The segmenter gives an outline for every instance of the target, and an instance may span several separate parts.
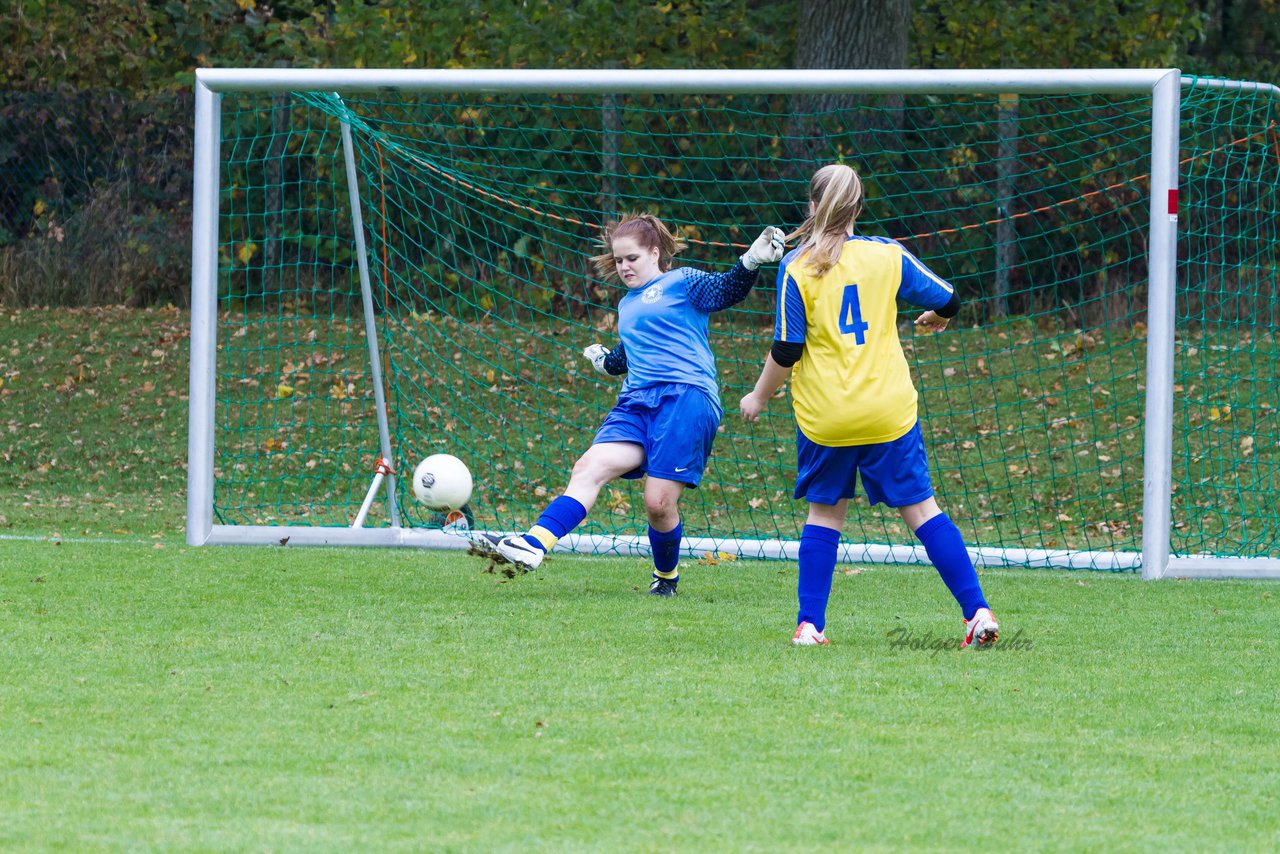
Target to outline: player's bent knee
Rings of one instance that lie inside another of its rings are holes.
[[[679,518],[678,503],[684,488],[682,484],[655,480],[651,480],[646,485],[644,496],[645,508],[651,524],[655,524],[660,528],[675,524]]]
[[[571,471],[571,477],[575,479],[586,478],[591,472],[593,468],[593,463],[588,452],[576,460]]]
[[[660,518],[667,517],[676,512],[677,504],[677,497],[672,495],[664,495],[655,496],[645,495],[645,506],[647,514],[652,518]]]
[[[930,519],[941,514],[941,510],[935,498],[931,496],[925,500],[909,505],[898,508],[905,523],[914,531]]]

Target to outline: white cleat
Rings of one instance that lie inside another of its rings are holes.
[[[990,646],[998,640],[998,624],[989,608],[979,608],[972,619],[965,621],[965,636],[960,648],[976,645],[980,648]]]
[[[812,623],[806,621],[798,625],[792,639],[792,644],[797,646],[812,645],[827,645],[830,643],[823,633],[817,630]]]
[[[526,572],[536,569],[545,557],[545,552],[529,544],[523,535],[502,536],[486,533],[479,535],[477,543],[485,553],[499,563],[509,563]]]

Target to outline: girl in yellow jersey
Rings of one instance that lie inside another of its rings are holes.
[[[804,240],[780,262],[774,342],[754,389],[740,400],[741,415],[753,423],[795,368],[791,391],[797,424],[798,474],[794,497],[807,499],[809,510],[799,549],[798,618],[793,643],[800,645],[826,644],[825,617],[841,530],[859,473],[869,502],[896,507],[920,541],[961,608],[965,623],[964,646],[994,643],[998,630],[957,526],[940,510],[934,496],[917,415],[917,393],[897,334],[897,298],[926,309],[915,324],[928,332],[942,331],[961,305],[954,289],[893,240],[855,235],[854,227],[863,205],[863,189],[857,173],[846,165],[829,165],[817,171],[811,181],[809,217],[793,235]]]

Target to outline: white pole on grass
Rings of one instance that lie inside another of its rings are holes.
[[[1148,257],[1149,268],[1144,453],[1142,576],[1146,580],[1164,578],[1171,550],[1172,436],[1178,191],[1178,157],[1180,126],[1180,71],[1170,70],[1162,76],[1153,89],[1150,221]]]
[[[369,353],[380,447],[380,457],[375,468],[374,480],[352,527],[362,527],[379,485],[385,475],[387,486],[387,498],[390,523],[393,528],[400,526],[395,489],[395,476],[390,466],[392,461],[388,421],[369,272],[350,124],[344,121],[340,123],[356,248],[356,254],[362,297],[366,336]]]
[[[187,543],[193,546],[203,545],[209,538],[213,523],[213,490],[217,299],[219,157],[221,96],[197,81],[195,88],[195,130],[194,141],[190,364],[189,369],[189,433],[188,450]]]

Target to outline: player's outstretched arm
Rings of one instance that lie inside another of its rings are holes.
[[[784,367],[777,362],[772,352],[767,355],[760,375],[752,391],[743,397],[740,402],[740,412],[746,421],[754,423],[766,407],[769,401],[778,391],[793,371],[791,366]]]
[[[915,321],[916,327],[926,334],[936,333],[945,329],[950,319],[958,314],[961,304],[958,294],[953,286],[932,272],[909,252],[902,250],[902,277],[898,295],[910,303],[926,309]]]
[[[916,327],[926,334],[931,334],[943,331],[947,326],[951,318],[942,316],[933,310],[928,310],[921,314],[914,322]]]
[[[628,367],[624,345],[620,343],[611,350],[598,343],[584,348],[582,355],[590,362],[596,371],[603,374],[616,376],[627,373]]]
[[[689,280],[689,299],[693,306],[699,310],[708,313],[730,307],[745,298],[756,282],[759,268],[762,264],[775,263],[781,259],[785,248],[783,241],[784,232],[777,227],[766,227],[732,269],[725,273],[710,273],[699,271],[691,273]]]
[[[774,264],[782,259],[785,249],[785,233],[782,229],[772,226],[765,228],[743,255],[740,259],[744,267],[750,270],[755,270],[765,264]]]

